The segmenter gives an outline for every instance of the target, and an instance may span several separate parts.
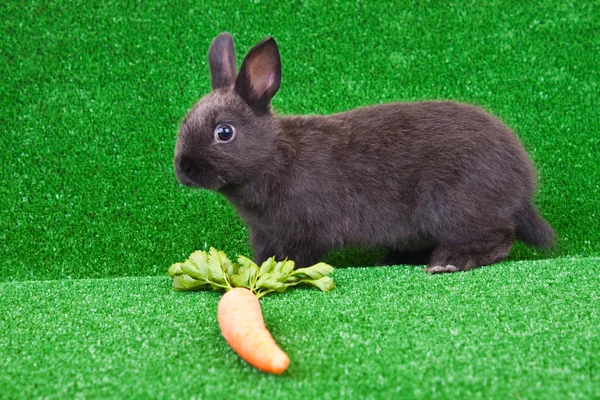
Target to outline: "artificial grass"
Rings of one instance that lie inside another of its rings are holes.
[[[81,278],[162,274],[164,267],[197,249],[212,245],[231,253],[249,254],[246,230],[228,203],[216,195],[178,186],[171,166],[178,125],[189,107],[210,88],[206,56],[210,41],[221,31],[230,30],[236,41],[239,64],[247,49],[265,36],[274,34],[280,46],[283,65],[283,85],[274,100],[274,107],[286,114],[331,113],[369,104],[403,100],[450,99],[478,104],[505,120],[517,132],[538,167],[540,187],[537,203],[560,237],[562,255],[600,255],[598,213],[600,207],[598,109],[600,3],[546,0],[538,2],[370,2],[320,1],[243,4],[227,1],[218,2],[176,1],[163,6],[157,3],[85,1],[85,6],[77,2],[3,2],[0,40],[1,144],[0,195],[0,280]],[[544,257],[520,247],[511,259],[528,259]]]
[[[313,289],[293,289],[261,300],[267,326],[291,359],[290,367],[281,377],[260,373],[239,359],[220,336],[215,311],[220,294],[213,292],[181,293],[172,291],[167,277],[137,277],[110,279],[13,282],[0,284],[0,295],[3,300],[0,321],[7,332],[0,337],[0,389],[3,398],[273,398],[277,399],[402,398],[470,398],[590,399],[600,397],[600,331],[600,284],[598,276],[599,258],[564,259],[513,262],[460,274],[431,276],[414,267],[349,268],[336,270],[334,277],[339,287],[326,294]]]
[[[445,398],[599,398],[598,280],[600,248],[599,102],[600,6],[599,2],[544,0],[533,3],[510,1],[315,1],[238,3],[233,1],[109,2],[95,0],[83,2],[1,2],[0,11],[0,301],[0,398],[126,397],[139,398],[255,396],[282,398],[396,397]],[[211,245],[232,254],[251,255],[246,230],[230,205],[218,194],[180,187],[171,166],[177,129],[188,108],[210,89],[206,55],[211,39],[225,29],[235,36],[239,65],[245,52],[261,38],[273,34],[280,45],[284,82],[272,105],[283,114],[332,113],[374,103],[446,98],[481,105],[513,127],[537,166],[540,188],[536,203],[560,236],[558,249],[549,256],[517,244],[506,263],[462,274],[429,277],[418,267],[360,268],[375,263],[381,250],[350,249],[333,253],[327,258],[336,268],[337,289],[328,294],[301,289],[264,299],[265,317],[274,335],[293,359],[289,372],[280,377],[262,375],[239,360],[220,338],[214,313],[218,294],[173,294],[164,273],[170,264]]]

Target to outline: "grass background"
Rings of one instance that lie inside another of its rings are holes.
[[[2,393],[11,398],[31,397],[158,398],[243,398],[328,399],[351,398],[532,398],[572,398],[591,399],[600,397],[600,371],[598,329],[600,317],[596,259],[568,259],[560,263],[546,261],[514,262],[466,274],[436,277],[425,275],[420,268],[395,267],[341,269],[334,274],[339,287],[329,293],[298,289],[262,300],[265,320],[282,348],[292,357],[290,367],[283,376],[264,375],[241,361],[221,338],[215,313],[220,293],[173,293],[168,277],[144,277],[89,280],[32,281],[0,284],[0,295],[7,299],[4,322],[12,334],[0,336],[0,349],[11,348],[2,354]]]
[[[229,1],[113,2],[6,1],[0,4],[0,328],[0,398],[57,397],[222,397],[233,394],[251,397],[387,397],[396,391],[404,397],[600,398],[598,317],[600,237],[600,119],[599,114],[600,2],[544,0],[534,3],[511,1],[346,1],[238,2]],[[559,249],[549,256],[518,245],[504,264],[462,274],[430,278],[414,267],[360,268],[374,263],[378,252],[353,249],[333,253],[327,260],[340,267],[335,276],[338,288],[329,295],[301,289],[263,300],[266,322],[293,361],[288,374],[281,377],[264,376],[241,363],[220,339],[215,317],[217,293],[173,294],[164,275],[169,265],[210,244],[231,254],[251,254],[245,228],[229,204],[218,195],[177,185],[171,162],[178,125],[189,107],[210,88],[206,54],[212,38],[225,29],[235,36],[239,64],[246,50],[266,35],[273,35],[280,45],[284,81],[272,105],[283,114],[331,113],[380,102],[449,99],[479,104],[514,128],[537,166],[540,187],[536,202],[559,236]]]

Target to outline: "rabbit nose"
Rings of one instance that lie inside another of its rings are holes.
[[[175,170],[177,178],[181,184],[189,186],[193,186],[193,176],[195,173],[195,167],[194,163],[193,158],[188,156],[183,155],[176,158],[175,163]]]
[[[193,167],[193,161],[191,157],[184,155],[182,155],[179,159],[178,163],[178,168],[180,172],[187,175],[188,174],[192,171]]]

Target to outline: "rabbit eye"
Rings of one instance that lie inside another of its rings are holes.
[[[235,135],[235,130],[232,125],[224,124],[220,124],[216,127],[215,131],[215,135],[217,142],[227,142],[232,141]]]

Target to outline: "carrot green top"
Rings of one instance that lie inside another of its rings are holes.
[[[251,260],[243,256],[238,257],[237,263],[231,262],[224,253],[211,247],[209,252],[199,251],[194,252],[182,263],[175,263],[169,268],[168,273],[173,279],[173,289],[178,290],[199,290],[209,288],[216,290],[229,290],[235,287],[244,287],[250,289],[259,298],[271,292],[282,292],[291,286],[302,284],[312,285],[324,291],[331,291],[335,286],[333,280],[329,275],[333,272],[334,268],[326,263],[319,263],[307,268],[294,269],[294,260],[275,261],[274,257],[267,259],[260,267]]]

